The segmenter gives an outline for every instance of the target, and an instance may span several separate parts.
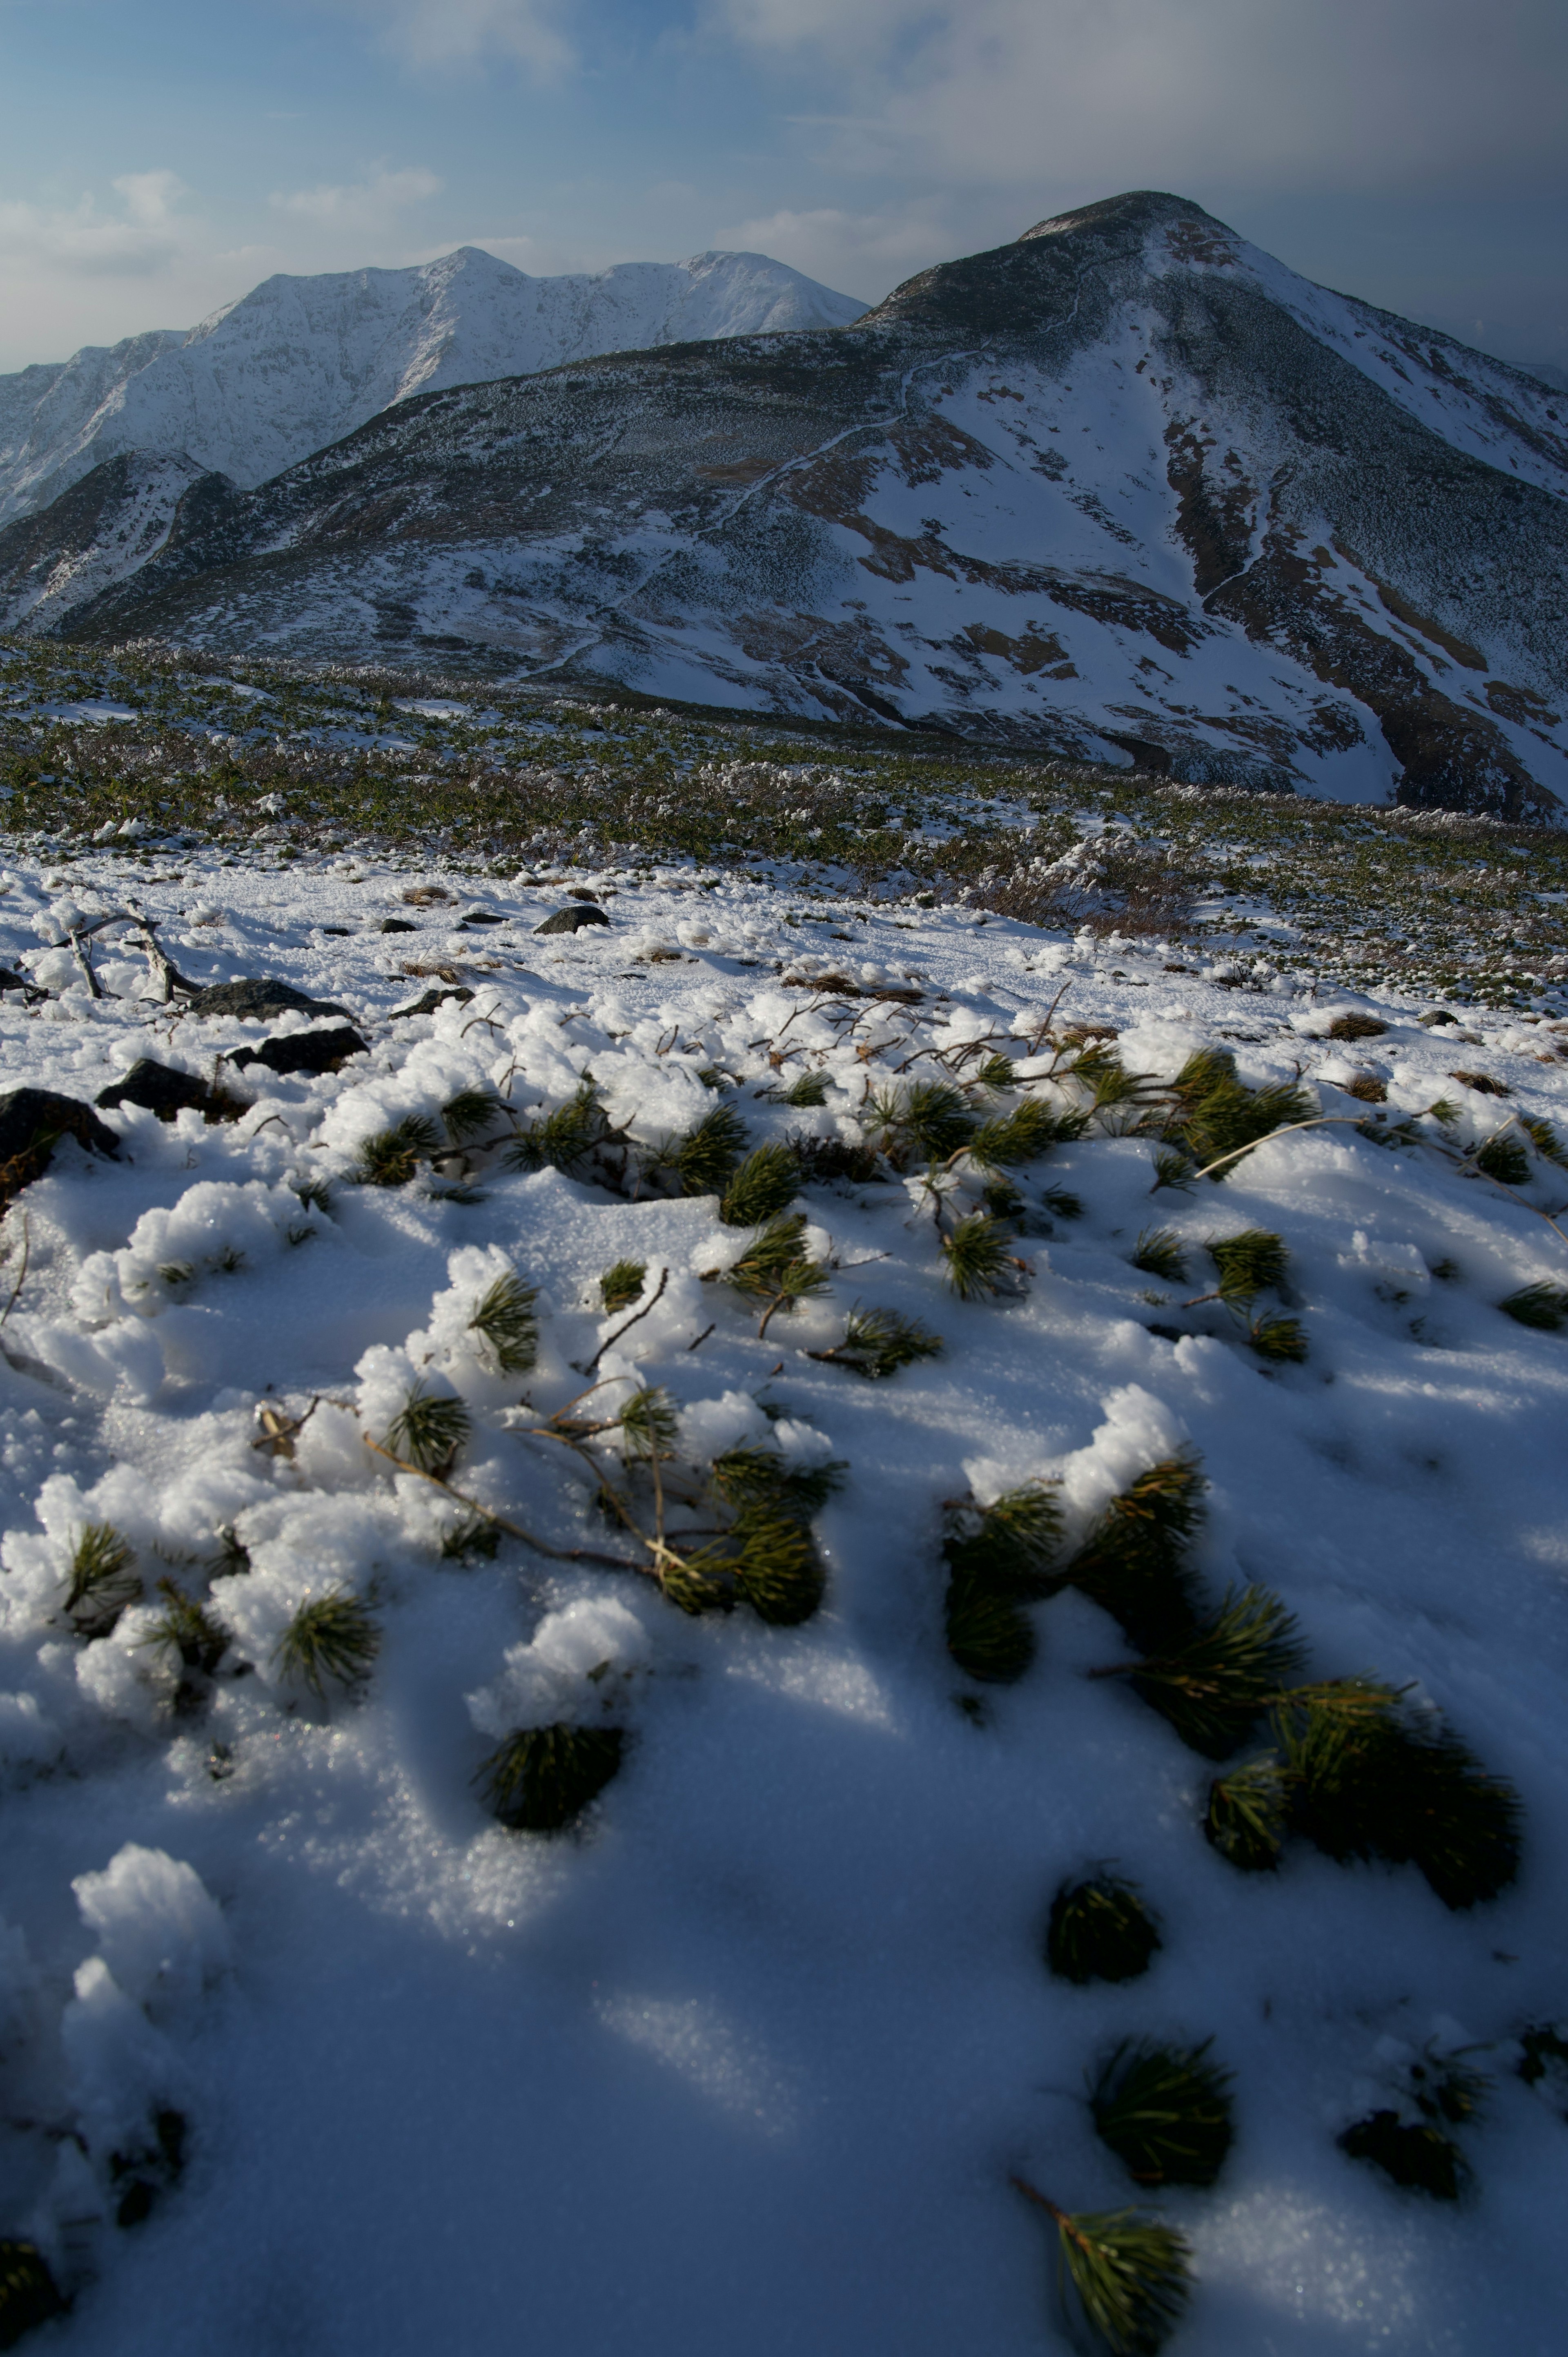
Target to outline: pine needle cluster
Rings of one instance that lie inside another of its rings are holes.
[[[757,1148],[740,1163],[720,1200],[719,1215],[722,1223],[737,1227],[758,1226],[788,1210],[800,1189],[801,1177],[799,1163],[787,1145],[774,1142]]]
[[[386,1188],[403,1186],[413,1178],[421,1160],[429,1160],[442,1150],[442,1139],[434,1124],[424,1115],[410,1115],[399,1124],[371,1135],[362,1142],[354,1176],[360,1184]]]
[[[1221,1778],[1211,1790],[1205,1832],[1222,1855],[1245,1870],[1268,1869],[1278,1864],[1287,1835],[1297,1833],[1336,1860],[1372,1859],[1416,1865],[1444,1904],[1458,1911],[1494,1897],[1515,1878],[1521,1848],[1521,1811],[1516,1792],[1503,1780],[1488,1773],[1439,1717],[1408,1711],[1397,1691],[1370,1678],[1357,1678],[1294,1688],[1275,1696],[1272,1720],[1276,1749]]]
[[[1205,1757],[1221,1761],[1232,1754],[1302,1664],[1304,1649],[1294,1618],[1280,1599],[1257,1586],[1230,1591],[1216,1613],[1182,1643],[1136,1663],[1090,1675],[1125,1675],[1134,1692],[1165,1717],[1184,1742]]]
[[[27,2332],[65,2312],[66,2304],[40,2252],[31,2244],[18,2239],[0,2239],[0,2349],[8,2349]]]
[[[802,1247],[808,1221],[803,1213],[790,1213],[771,1219],[757,1232],[736,1261],[723,1275],[723,1282],[762,1310],[759,1335],[776,1313],[792,1314],[801,1301],[829,1290],[831,1280],[826,1265],[811,1258]]]
[[[1495,1135],[1484,1142],[1473,1156],[1476,1168],[1500,1184],[1512,1189],[1520,1189],[1530,1183],[1531,1172],[1528,1153],[1516,1138]]]
[[[1211,1047],[1198,1050],[1187,1060],[1168,1087],[1167,1103],[1155,1130],[1168,1149],[1175,1149],[1190,1172],[1197,1172],[1220,1157],[1256,1142],[1286,1124],[1310,1119],[1316,1108],[1307,1092],[1291,1083],[1271,1082],[1253,1090],[1239,1080],[1230,1050]],[[1217,1183],[1229,1173],[1223,1169],[1210,1174]]]
[[[477,1558],[492,1559],[499,1550],[500,1534],[496,1524],[477,1514],[467,1514],[443,1534],[438,1552],[441,1560],[466,1563]]]
[[[571,1824],[617,1774],[622,1762],[626,1737],[619,1727],[592,1727],[561,1723],[513,1732],[481,1764],[475,1776],[499,1823],[513,1832],[555,1833]]]
[[[528,1170],[553,1168],[571,1177],[587,1165],[596,1147],[615,1135],[602,1103],[600,1087],[589,1077],[584,1076],[571,1098],[562,1105],[523,1125],[502,1157],[508,1168]]]
[[[797,1626],[816,1613],[825,1591],[825,1576],[809,1523],[841,1482],[845,1467],[836,1461],[811,1467],[792,1466],[774,1449],[747,1446],[729,1450],[714,1460],[711,1475],[712,1494],[735,1512],[730,1528],[704,1548],[682,1558],[668,1554],[660,1567],[660,1582],[669,1598],[689,1613],[728,1609],[744,1601],[765,1621],[777,1626]]]
[[[639,1297],[646,1280],[647,1263],[621,1258],[602,1274],[597,1283],[606,1316],[615,1316],[630,1308]]]
[[[1082,1986],[1097,1979],[1115,1984],[1143,1975],[1162,1943],[1158,1924],[1133,1882],[1103,1869],[1078,1883],[1063,1882],[1051,1905],[1046,1941],[1046,1960],[1054,1976]]]
[[[1026,1672],[1036,1654],[1036,1633],[1022,1607],[1052,1592],[1049,1567],[1060,1543],[1060,1503],[1052,1486],[1038,1480],[1004,1493],[987,1508],[961,1507],[950,1515],[944,1548],[949,1575],[945,1603],[946,1641],[950,1653],[964,1674],[981,1683],[1013,1684]]]
[[[872,1096],[864,1117],[869,1136],[896,1168],[905,1169],[920,1161],[949,1158],[968,1146],[982,1125],[961,1090],[946,1082],[916,1081],[904,1087],[882,1090]]]
[[[1234,2132],[1230,2095],[1232,2075],[1208,2059],[1210,2040],[1189,2049],[1129,2040],[1117,2046],[1092,2080],[1088,2099],[1097,2132],[1141,2186],[1212,2186],[1232,2144]]]
[[[1174,1286],[1187,1281],[1187,1266],[1186,1249],[1174,1231],[1168,1228],[1154,1228],[1141,1232],[1130,1259],[1132,1266]]]
[[[1180,1452],[1149,1468],[1105,1506],[1065,1571],[1064,1577],[1114,1618],[1132,1645],[1153,1653],[1187,1641],[1197,1630],[1196,1577],[1188,1555],[1202,1525],[1206,1482],[1192,1452]]]
[[[506,1117],[506,1110],[499,1098],[491,1091],[481,1088],[468,1088],[459,1092],[441,1108],[441,1117],[448,1136],[455,1146],[461,1146],[483,1136]]]
[[[404,1404],[385,1434],[383,1446],[394,1456],[437,1480],[446,1480],[471,1433],[471,1417],[462,1399],[430,1393],[423,1383],[415,1383],[406,1394]]]
[[[983,1169],[1014,1168],[1043,1157],[1062,1135],[1062,1121],[1041,1101],[1028,1098],[1006,1114],[991,1117],[975,1129],[964,1147],[971,1161]]]
[[[229,1631],[209,1615],[200,1600],[190,1596],[166,1576],[157,1581],[157,1591],[165,1600],[165,1609],[140,1642],[143,1646],[173,1652],[187,1670],[195,1670],[207,1676],[213,1675],[231,1641]]]
[[[1181,2233],[1152,2213],[1132,2211],[1072,2213],[1063,2211],[1023,2179],[1014,2179],[1021,2192],[1053,2219],[1057,2231],[1059,2297],[1069,2337],[1080,2347],[1084,2327],[1095,2344],[1113,2357],[1155,2357],[1182,2319],[1191,2291],[1190,2247]]]
[[[1457,2200],[1469,2187],[1472,2173],[1463,2149],[1450,2130],[1473,2124],[1483,2111],[1492,2081],[1467,2062],[1463,2052],[1442,2053],[1431,2045],[1402,2074],[1399,2108],[1382,2107],[1351,2125],[1337,2140],[1341,2151],[1381,2168],[1397,2184],[1444,2200]]]
[[[476,1304],[468,1322],[468,1330],[478,1334],[490,1351],[500,1373],[526,1373],[536,1362],[540,1328],[536,1310],[537,1288],[525,1285],[514,1272],[507,1272],[496,1279]]]
[[[826,1103],[827,1078],[825,1072],[815,1071],[800,1072],[789,1088],[779,1092],[778,1101],[795,1109],[817,1108]]]
[[[906,1366],[940,1355],[944,1341],[916,1320],[890,1308],[862,1309],[857,1306],[848,1315],[843,1341],[825,1351],[807,1354],[821,1362],[838,1365],[871,1380],[886,1379]]]
[[[1013,1239],[1004,1223],[988,1212],[977,1211],[960,1218],[941,1238],[944,1277],[961,1301],[973,1302],[1015,1289],[1017,1265],[1012,1250]]]
[[[69,1583],[63,1609],[76,1633],[90,1640],[110,1635],[124,1612],[142,1595],[142,1582],[134,1568],[134,1553],[126,1538],[108,1522],[86,1524],[79,1534],[72,1553]]]
[[[746,1144],[746,1125],[733,1107],[720,1103],[686,1131],[669,1142],[659,1155],[658,1163],[673,1170],[682,1195],[692,1197],[723,1192],[735,1173]]]
[[[671,1458],[675,1451],[679,1431],[679,1414],[674,1403],[663,1386],[644,1386],[634,1392],[620,1409],[618,1419],[627,1453],[630,1458],[647,1462]]]
[[[1534,1282],[1516,1290],[1496,1305],[1499,1309],[1520,1325],[1535,1330],[1557,1332],[1568,1323],[1568,1290],[1544,1282]]]
[[[381,1641],[378,1625],[365,1602],[350,1591],[336,1587],[301,1604],[274,1649],[274,1663],[285,1676],[295,1676],[324,1701],[328,1680],[352,1695],[366,1684]]]

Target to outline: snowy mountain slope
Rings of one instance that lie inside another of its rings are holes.
[[[1520,2032],[1563,2019],[1566,1852],[1561,1435],[1568,1342],[1495,1307],[1523,1282],[1563,1283],[1563,1247],[1531,1210],[1444,1159],[1441,1127],[1393,1153],[1348,1124],[1273,1138],[1221,1184],[1152,1195],[1151,1142],[1099,1126],[1018,1176],[1034,1209],[1017,1293],[957,1301],[918,1182],[810,1188],[802,1200],[831,1289],[768,1327],[714,1275],[745,1243],[707,1197],[626,1196],[489,1156],[476,1199],[344,1182],[364,1137],[486,1087],[527,1122],[593,1070],[640,1140],[725,1103],[757,1140],[858,1138],[867,1088],[962,1076],[1005,1045],[1021,1097],[1058,1101],[1046,1019],[1115,1030],[1126,1068],[1167,1079],[1197,1049],[1232,1051],[1245,1081],[1305,1084],[1352,1114],[1333,997],[1225,991],[1147,943],[1049,936],[964,909],[824,903],[817,939],[848,983],[810,992],[791,896],[731,877],[583,872],[614,921],[564,941],[532,934],[558,893],[417,864],[250,863],[242,846],[164,870],[91,853],[56,874],[13,852],[0,942],[60,992],[46,1017],[0,1004],[8,1076],[89,1099],[145,1053],[199,1077],[263,1029],[154,1004],[140,959],[102,945],[95,1002],[59,934],[135,891],[196,981],[265,970],[350,1007],[370,1052],[321,1080],[235,1074],[252,1107],[232,1125],[113,1112],[116,1161],[62,1147],[6,1222],[31,1241],[0,1364],[0,1733],[7,1866],[0,1981],[9,2100],[0,2233],[37,2237],[74,2307],[33,2344],[63,2357],[415,2357],[521,2346],[768,2357],[1042,2357],[1061,2349],[1051,2233],[1008,2182],[1020,2174],[1073,2210],[1157,2209],[1191,2241],[1194,2287],[1167,2357],[1555,2357],[1568,2140],[1559,2077],[1526,2083]],[[1209,1482],[1193,1568],[1206,1601],[1256,1580],[1296,1614],[1316,1678],[1377,1671],[1446,1719],[1524,1804],[1521,1871],[1499,1897],[1453,1911],[1412,1864],[1338,1863],[1298,1835],[1273,1872],[1242,1872],[1203,1837],[1213,1763],[1106,1669],[1129,1653],[1112,1615],[1074,1589],[1028,1609],[1038,1654],[1015,1684],[966,1680],[943,1645],[943,1501],[1059,1476],[1069,1546],[1114,1492],[1184,1447]],[[822,1609],[797,1627],[680,1611],[650,1581],[524,1545],[443,1553],[465,1527],[452,1500],[368,1451],[417,1374],[467,1403],[472,1430],[452,1480],[553,1547],[620,1548],[574,1452],[530,1435],[596,1378],[603,1405],[664,1385],[701,1459],[742,1439],[843,1471],[813,1526],[829,1577]],[[1212,2188],[1141,2188],[1092,2127],[1084,2084],[1121,2040],[1203,2040],[1234,2080],[1235,2141]],[[498,1826],[481,1777],[500,1732],[548,1719],[626,1732],[621,1767],[575,1832],[553,1838]],[[1477,2180],[1462,2203],[1402,2189],[1336,2140],[1455,2050],[1489,2083],[1455,2136]],[[1076,1986],[1046,1967],[1053,1893],[1108,1861],[1140,1886],[1162,1940],[1146,1973]],[[1217,1235],[1278,1233],[1308,1358],[1266,1369],[1222,1308],[1183,1311]],[[1400,993],[1360,1004],[1396,1121],[1449,1092],[1459,1051]],[[368,1611],[379,1646],[358,1691],[292,1677],[277,1644],[302,1600],[337,1589]],[[1557,1030],[1485,1014],[1463,1049],[1530,1116],[1564,1122]],[[922,1319],[944,1351],[877,1383],[823,1361],[854,1302]],[[466,1321],[505,1267],[541,1287],[537,1366],[500,1377]],[[121,1532],[144,1589],[99,1633],[63,1603],[85,1524]],[[417,920],[422,956],[466,961],[473,1001],[392,1021],[411,985],[387,974],[386,919]],[[220,1651],[208,1670],[160,1636],[164,1580],[199,1605]],[[1155,1284],[1131,1256],[1156,1223],[1190,1256],[1191,1284]],[[601,1275],[621,1259],[645,1263],[637,1325],[602,1314]],[[1485,1135],[1498,1100],[1468,1094],[1459,1137]],[[821,1105],[779,1105],[779,1083],[815,1074]],[[1044,1208],[1042,1181],[1078,1195],[1078,1219]]]
[[[1568,777],[1568,475],[1552,469],[1552,404],[1507,425],[1486,363],[1461,401],[1445,349],[1423,379],[1412,350],[1397,400],[1382,380],[1384,348],[1348,359],[1356,315],[1297,281],[1285,306],[1277,265],[1238,264],[1229,233],[1183,199],[1142,194],[1085,210],[998,250],[921,274],[852,329],[601,359],[528,380],[415,397],[252,494],[194,494],[154,562],[55,627],[99,638],[141,633],[356,660],[374,655],[612,677],[658,694],[800,712],[865,713],[1213,779],[1272,780],[1310,791],[1554,816]]]
[[[0,521],[47,504],[68,484],[115,452],[182,453],[200,468],[253,486],[418,391],[525,373],[596,353],[758,331],[847,325],[865,308],[765,255],[710,252],[680,264],[623,264],[599,273],[534,278],[481,250],[467,246],[420,268],[272,277],[186,334],[164,331],[78,352],[69,362],[0,378]]]

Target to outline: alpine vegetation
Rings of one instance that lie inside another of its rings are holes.
[[[0,877],[0,1802],[8,1825],[0,2022],[10,2072],[0,2330],[107,2357],[151,2344],[141,2238],[156,2242],[159,2357],[204,2357],[280,2249],[331,2248],[299,2312],[322,2347],[503,2345],[520,2314],[562,2348],[624,2342],[630,2295],[693,2350],[747,2334],[828,2351],[1208,2351],[1253,2357],[1261,2317],[1410,2357],[1557,2332],[1548,2212],[1508,2190],[1549,2179],[1568,2115],[1552,1814],[1564,1765],[1551,1607],[1567,1270],[1568,971],[1554,973],[1568,867],[1549,830],[909,735],[594,694],[564,675],[494,682],[38,640],[0,659],[8,864]],[[775,2257],[800,2243],[804,2185],[857,2255],[853,2289]],[[714,442],[726,502],[799,454]],[[570,2187],[596,2187],[597,2268],[549,2223]],[[1017,410],[996,357],[971,425]],[[456,2220],[486,2265],[428,2267]],[[691,2186],[724,2267],[691,2266]],[[1013,662],[966,633],[949,667]],[[953,2108],[953,2022],[974,2017]],[[861,658],[821,641],[824,683]]]

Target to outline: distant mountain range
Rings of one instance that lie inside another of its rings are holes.
[[[621,352],[532,375],[415,394],[253,490],[184,459],[113,458],[0,535],[0,590],[16,624],[100,640],[151,634],[210,649],[622,682],[661,696],[799,713],[866,716],[1216,780],[1287,785],[1335,796],[1561,818],[1568,792],[1568,400],[1541,382],[1440,335],[1305,282],[1183,199],[1143,191],[1042,222],[1009,245],[921,273],[854,324]]]
[[[467,246],[423,267],[271,278],[189,331],[152,331],[108,348],[86,347],[69,361],[0,376],[0,523],[47,504],[97,464],[122,452],[189,459],[197,471],[220,471],[245,489],[261,483],[413,393],[532,372],[605,352],[768,330],[840,327],[862,316],[865,307],[761,254],[711,252],[679,264],[625,264],[596,274],[533,277],[481,250]]]

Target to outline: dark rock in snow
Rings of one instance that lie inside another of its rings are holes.
[[[112,1157],[118,1156],[119,1141],[91,1108],[80,1101],[51,1091],[27,1086],[0,1094],[0,1209],[48,1168],[55,1142],[69,1134],[86,1148]]]
[[[349,1058],[369,1052],[368,1043],[350,1024],[267,1039],[258,1049],[241,1048],[228,1059],[239,1069],[259,1064],[280,1075],[301,1074],[318,1075],[338,1071]]]
[[[533,929],[536,935],[573,933],[585,925],[608,925],[610,920],[604,911],[596,906],[576,905],[555,912]]]
[[[413,921],[394,917],[389,917],[381,920],[378,930],[382,934],[411,933],[420,929]]]
[[[204,1079],[145,1058],[137,1060],[122,1078],[102,1090],[93,1101],[100,1109],[114,1109],[125,1103],[152,1111],[161,1121],[172,1121],[181,1109],[198,1110],[211,1120],[220,1118],[224,1112],[241,1109],[237,1101],[214,1089]]]
[[[338,1004],[312,998],[285,983],[273,978],[251,978],[195,990],[185,1002],[186,1011],[202,1017],[225,1015],[259,1019],[295,1010],[316,1015],[331,1015],[349,1021],[349,1011]]]
[[[475,996],[471,989],[463,985],[434,986],[413,1004],[393,1010],[390,1019],[398,1019],[433,1012],[447,999],[466,1004]]]
[[[468,929],[503,924],[506,920],[504,917],[497,913],[481,909],[472,909],[465,913],[459,923],[459,929]]]

